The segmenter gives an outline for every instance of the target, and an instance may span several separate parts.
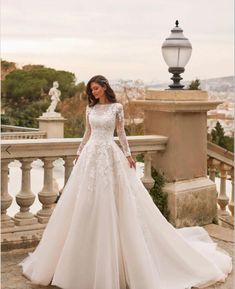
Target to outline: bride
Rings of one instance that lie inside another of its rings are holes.
[[[124,114],[122,104],[117,102],[115,95],[107,79],[99,75],[92,78],[87,85],[88,104],[86,108],[86,129],[83,139],[78,148],[74,166],[60,198],[52,214],[36,249],[18,264],[22,267],[22,274],[28,278],[34,284],[47,285],[51,284],[64,289],[184,289],[194,287],[203,288],[219,281],[223,283],[232,269],[232,259],[227,252],[219,248],[210,237],[205,229],[199,226],[187,227],[177,229],[166,220],[154,203],[150,195],[136,174],[135,162],[131,155],[124,128]],[[116,143],[113,136],[115,128],[121,145],[121,149]]]

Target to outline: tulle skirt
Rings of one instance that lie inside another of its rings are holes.
[[[219,248],[213,241],[204,228],[197,226],[175,229],[164,217],[154,203],[150,195],[138,177],[134,168],[130,168],[127,159],[117,144],[113,141],[104,146],[88,141],[74,167],[45,229],[37,248],[18,264],[22,267],[23,274],[34,284],[48,285],[52,284],[64,289],[184,289],[193,286],[203,288],[218,281],[223,282],[232,269],[232,259],[227,252]]]

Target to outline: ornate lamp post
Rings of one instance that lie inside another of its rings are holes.
[[[183,31],[179,26],[178,27],[179,23],[177,19],[175,23],[176,25],[171,31],[171,35],[167,38],[166,39],[162,45],[162,51],[163,57],[165,61],[169,68],[168,71],[173,74],[172,81],[173,79],[173,84],[169,85],[170,89],[183,89],[184,85],[183,86],[180,82],[181,78],[180,74],[184,72],[185,70],[184,68],[188,62],[191,56],[192,51],[192,47],[190,41],[183,35]]]
[[[190,58],[192,50],[191,43],[182,35],[182,29],[178,27],[178,21],[176,21],[176,26],[171,30],[172,34],[166,40],[162,46],[163,56],[169,67],[169,72],[173,73],[171,89],[164,90],[148,89],[146,92],[145,99],[132,101],[133,104],[140,107],[144,110],[144,135],[155,135],[167,137],[167,144],[161,153],[153,153],[147,162],[162,173],[166,181],[163,190],[167,195],[167,202],[169,213],[169,220],[175,227],[179,227],[210,224],[217,215],[217,202],[216,185],[207,176],[207,141],[206,137],[207,129],[206,125],[207,121],[207,111],[213,109],[219,105],[222,101],[209,100],[207,91],[201,90],[192,90],[182,89],[180,73],[184,72],[184,68]]]

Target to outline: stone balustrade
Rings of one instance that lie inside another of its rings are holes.
[[[1,125],[1,138],[2,140],[21,139],[36,139],[47,138],[47,134],[46,131],[43,131],[36,128],[32,128],[16,126],[6,125]]]
[[[2,237],[2,250],[34,246],[38,242],[56,204],[56,200],[59,193],[59,189],[54,187],[53,183],[54,179],[53,176],[54,162],[58,159],[63,159],[64,163],[64,185],[67,181],[73,168],[77,148],[81,140],[73,138],[61,139],[56,139],[3,140],[1,150],[2,150],[1,167],[1,215]],[[220,177],[220,188],[217,198],[219,209],[218,213],[221,215],[234,214],[234,177],[233,154],[209,142],[207,144],[207,162],[209,177],[214,183],[216,176]],[[162,154],[165,150],[168,142],[168,138],[164,136],[154,135],[146,135],[144,136],[129,136],[128,140],[134,157],[141,153],[144,155],[144,174],[141,179],[143,183],[148,190],[152,188],[154,181],[151,175],[152,158],[158,153]],[[9,164],[16,160],[21,164],[21,187],[18,193],[13,197],[8,190],[9,176]],[[32,165],[35,160],[39,160],[43,163],[44,181],[41,191],[36,196],[31,190],[31,173]],[[12,217],[7,214],[7,210],[12,206],[13,198],[19,207],[19,211]],[[34,214],[30,210],[37,197],[42,207]],[[230,179],[232,184],[232,190],[230,200],[226,194],[226,180]],[[117,136],[114,140],[120,145]]]
[[[3,140],[1,150],[2,150],[1,167],[2,171],[1,178],[1,209],[2,241],[2,250],[5,251],[15,248],[19,248],[33,246],[40,240],[43,231],[49,219],[56,204],[56,200],[59,192],[54,189],[53,182],[53,162],[59,158],[64,159],[64,185],[67,181],[73,167],[73,162],[76,156],[76,152],[81,139],[69,138],[65,139],[49,139],[27,140]],[[142,178],[143,183],[148,190],[153,186],[154,181],[151,175],[151,165],[152,155],[165,150],[168,138],[164,136],[149,135],[143,136],[129,136],[128,140],[132,153],[134,157],[140,153],[144,153],[144,175]],[[21,188],[15,197],[20,210],[12,217],[8,216],[7,210],[12,204],[13,198],[8,190],[8,184],[9,164],[16,160],[20,162],[22,175],[21,180]],[[32,163],[39,159],[43,162],[44,178],[44,182],[42,190],[36,196],[31,190],[31,175]],[[36,214],[31,213],[30,209],[34,202],[37,196],[42,206]],[[114,140],[120,145],[117,136]]]
[[[234,154],[221,147],[216,145],[213,143],[208,141],[207,146],[208,155],[207,162],[209,177],[211,180],[215,182],[215,178],[217,175],[220,179],[220,188],[218,193],[217,200],[220,209],[217,213],[221,216],[225,216],[228,215],[230,210],[231,215],[234,216]],[[226,193],[226,183],[227,179],[231,181],[231,195],[230,200]],[[229,210],[228,212],[227,207]]]
[[[44,131],[37,131],[33,132],[5,132],[1,133],[1,138],[2,140],[19,139],[39,139],[46,138],[46,132]]]

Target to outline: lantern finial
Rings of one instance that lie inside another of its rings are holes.
[[[179,21],[177,19],[175,23],[176,27],[178,27],[179,23]]]

